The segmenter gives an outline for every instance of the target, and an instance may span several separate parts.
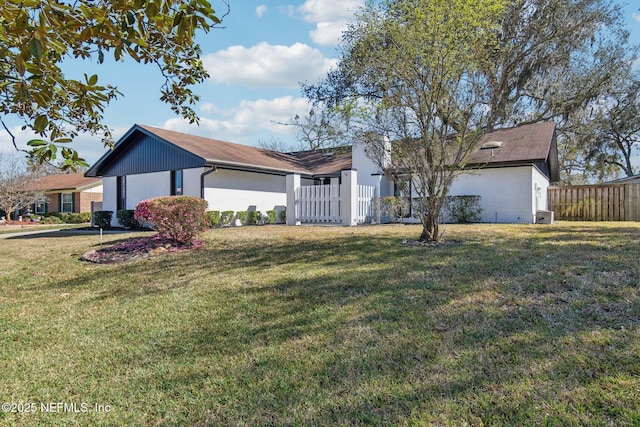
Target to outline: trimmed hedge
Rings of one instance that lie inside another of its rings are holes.
[[[116,214],[117,219],[120,224],[125,228],[132,229],[139,229],[143,227],[135,218],[135,210],[118,210]]]
[[[93,214],[93,220],[94,226],[101,228],[111,228],[111,222],[113,214],[113,211],[95,211]]]
[[[222,226],[230,226],[234,218],[234,211],[222,211],[220,215],[220,220],[219,225]]]

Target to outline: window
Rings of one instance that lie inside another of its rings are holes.
[[[171,172],[171,195],[183,195],[183,170],[176,170]]]
[[[117,186],[117,210],[122,210],[126,209],[126,176],[118,176],[116,184]]]
[[[61,208],[61,212],[68,213],[72,213],[73,211],[73,194],[71,193],[62,193],[61,196],[61,202],[60,206]]]
[[[34,210],[36,214],[42,214],[47,213],[47,205],[46,200],[47,199],[43,198],[36,202],[35,204],[35,208]]]

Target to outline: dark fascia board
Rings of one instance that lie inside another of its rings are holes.
[[[299,173],[302,178],[313,178],[315,175],[307,174],[303,174],[298,172],[284,171],[274,169],[262,168],[254,166],[238,165],[216,162],[207,162],[207,167],[214,167],[221,170],[228,170],[250,172],[270,175],[283,176],[291,175],[295,173]]]
[[[128,147],[137,132],[155,139],[161,143],[169,145],[188,154],[202,159],[204,165],[205,160],[193,153],[168,141],[161,137],[143,128],[136,123],[127,133],[118,140],[113,149],[108,151],[92,166],[85,173],[85,177],[100,177],[102,171],[111,161],[110,159],[116,160]]]

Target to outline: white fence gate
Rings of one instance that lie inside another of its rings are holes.
[[[315,223],[338,224],[342,223],[341,212],[341,201],[340,185],[336,184],[329,185],[302,186],[298,188],[296,200],[299,211],[297,216],[302,223]],[[375,186],[368,186],[358,185],[356,194],[357,200],[357,223],[364,223],[370,221],[373,217],[372,209],[374,204],[375,190]]]
[[[301,222],[306,223],[335,223],[339,224],[341,222],[340,197],[340,187],[338,184],[328,185],[304,186],[299,187],[298,204],[300,210],[298,216]]]

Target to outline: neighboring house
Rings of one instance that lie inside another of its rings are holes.
[[[36,214],[41,214],[53,212],[78,213],[87,212],[91,212],[91,202],[102,202],[103,192],[102,179],[95,177],[86,177],[81,173],[70,173],[44,176],[31,182],[30,188],[42,191],[46,194],[46,198],[32,207],[32,212]]]
[[[201,197],[208,201],[208,210],[254,211],[287,210],[287,224],[324,222],[353,225],[375,219],[374,199],[394,194],[394,186],[365,154],[364,148],[359,145],[314,151],[282,153],[141,125],[135,125],[103,157],[86,172],[86,177],[102,177],[104,188],[103,210],[134,209],[137,203],[147,198],[179,194]],[[502,145],[489,151],[479,148],[470,166],[476,167],[458,180],[452,188],[452,194],[472,194],[482,196],[483,222],[533,222],[537,210],[546,209],[546,189],[551,181],[557,179],[557,159],[554,125],[544,123],[491,133],[490,139],[500,138]]]

